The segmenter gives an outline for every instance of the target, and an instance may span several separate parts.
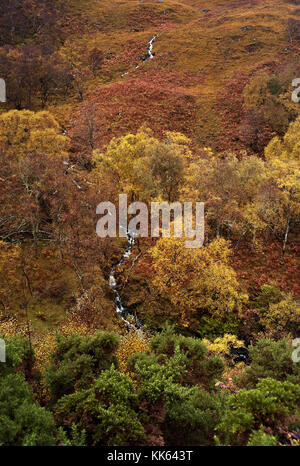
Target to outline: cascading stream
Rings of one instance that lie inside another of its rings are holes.
[[[152,59],[153,57],[154,59],[154,55],[152,53],[153,48],[153,44],[156,38],[156,35],[154,35],[150,41],[149,44],[148,54],[148,58]]]
[[[144,57],[141,58],[141,59],[144,64],[147,60],[155,58],[152,52],[153,50],[153,44],[157,36],[155,35],[154,35],[149,42],[149,45],[147,53]],[[122,73],[121,77],[125,77],[124,76],[129,74],[128,70],[127,72]],[[139,65],[140,64],[136,65],[136,69],[137,69],[141,66]]]
[[[141,332],[141,321],[130,314],[123,305],[121,296],[117,286],[119,286],[115,277],[115,273],[119,266],[123,264],[126,258],[130,256],[135,243],[134,235],[128,230],[121,226],[119,227],[126,232],[127,238],[127,245],[121,258],[119,262],[111,268],[109,279],[109,286],[113,291],[115,295],[115,299],[116,311],[118,314],[128,326],[130,328],[136,332]],[[128,320],[129,316],[134,323],[133,323]]]
[[[141,332],[141,328],[142,324],[140,320],[129,314],[122,304],[122,299],[120,293],[118,289],[118,285],[117,281],[115,277],[115,273],[119,266],[123,264],[125,259],[129,257],[135,244],[134,235],[124,227],[120,226],[126,233],[128,240],[127,246],[119,262],[111,268],[109,279],[109,285],[115,294],[115,298],[116,310],[119,315],[126,323],[132,329],[137,332]],[[149,42],[149,45],[147,53],[142,59],[144,64],[148,59],[154,59],[153,50],[153,44],[157,36],[155,34]],[[131,317],[134,322],[134,324],[128,321],[127,317]],[[126,72],[121,75],[122,77],[130,73]],[[135,69],[139,68],[138,64]],[[112,214],[109,212],[110,216]]]

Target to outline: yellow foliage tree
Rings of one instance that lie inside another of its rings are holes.
[[[202,342],[204,343],[208,350],[210,352],[221,357],[225,357],[224,356],[229,354],[232,347],[233,348],[240,348],[244,346],[244,342],[240,340],[234,335],[228,334],[224,334],[224,336],[216,338],[213,342],[212,342],[207,339],[203,339]]]
[[[182,192],[184,200],[187,198],[193,201],[197,200],[205,202],[205,209],[208,226],[215,229],[217,236],[223,231],[227,232],[238,233],[240,240],[249,230],[255,238],[255,231],[264,226],[256,220],[253,224],[254,217],[250,213],[256,200],[259,187],[263,184],[267,177],[265,162],[255,156],[247,157],[239,160],[233,154],[229,154],[221,158],[214,155],[211,151],[206,149],[205,152],[205,158],[201,159],[196,163],[191,164],[187,172],[186,184]]]
[[[266,159],[271,160],[277,158],[285,160],[300,160],[300,116],[295,121],[290,124],[288,129],[285,135],[282,140],[278,137],[273,138],[265,149],[265,153]]]
[[[244,362],[234,363],[234,357],[230,358],[230,353],[232,348],[236,349],[244,347],[245,343],[234,335],[229,334],[225,334],[221,337],[217,338],[212,342],[207,339],[201,340],[207,349],[209,354],[220,357],[224,363],[224,368],[223,377],[229,385],[232,390],[234,387],[233,383],[232,376],[240,375],[241,372],[245,366]],[[223,385],[219,382],[217,386]]]
[[[27,110],[19,111],[13,110],[0,115],[0,192],[3,197],[3,203],[0,207],[0,225],[5,225],[4,238],[11,237],[20,231],[26,231],[30,228],[36,241],[40,229],[46,197],[51,201],[57,192],[62,192],[62,186],[63,168],[62,159],[68,158],[69,139],[61,133],[60,127],[51,114],[45,111],[35,113]]]
[[[64,44],[60,49],[59,53],[66,63],[68,63],[70,67],[70,71],[73,79],[73,86],[77,93],[79,100],[81,101],[83,100],[84,92],[87,89],[89,81],[93,76],[91,69],[91,65],[88,60],[89,54],[87,51],[90,45],[80,37],[80,40],[77,41],[73,39],[71,40],[67,39]]]
[[[112,139],[105,153],[101,154],[97,149],[94,153],[93,160],[96,164],[96,169],[105,170],[114,174],[115,179],[119,184],[122,191],[140,198],[161,198],[165,200],[174,200],[179,188],[183,183],[185,165],[191,154],[188,146],[190,140],[180,133],[172,132],[165,132],[163,140],[159,140],[153,137],[150,130],[142,127],[136,134],[129,134],[123,137],[116,139]]]
[[[288,294],[279,303],[271,304],[265,312],[264,316],[261,320],[269,334],[273,337],[282,337],[285,332],[290,333],[294,336],[298,335],[300,330],[300,306],[299,302],[295,301],[292,295]]]
[[[300,117],[293,123],[291,123],[287,132],[282,141],[278,138],[273,139],[266,148],[265,155],[269,163],[270,171],[270,175],[278,188],[282,194],[281,202],[282,202],[285,215],[285,229],[281,257],[283,259],[286,247],[291,222],[299,216],[300,212],[300,167],[299,163],[300,157],[300,145],[299,141],[300,135]]]
[[[28,155],[34,154],[45,155],[56,157],[62,157],[66,156],[69,142],[68,138],[62,135],[58,124],[49,112],[43,111],[35,113],[27,110],[18,111],[14,110],[0,115],[0,155],[9,158],[13,158],[19,161]]]
[[[165,296],[178,311],[185,326],[189,326],[189,319],[197,314],[214,316],[220,318],[226,318],[227,315],[239,310],[248,297],[240,292],[235,272],[229,263],[231,253],[226,241],[222,238],[215,239],[205,247],[190,249],[185,248],[185,243],[183,238],[160,238],[150,251],[154,264],[155,273],[152,282],[159,296]]]

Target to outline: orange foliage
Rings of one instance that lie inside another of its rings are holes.
[[[112,137],[122,136],[129,132],[135,132],[144,123],[154,130],[155,134],[161,134],[165,130],[182,132],[189,137],[195,121],[195,100],[192,94],[180,86],[180,82],[185,78],[175,75],[176,79],[171,83],[172,76],[160,77],[154,80],[152,74],[144,72],[141,78],[135,77],[126,80],[101,87],[89,93],[83,104],[77,107],[72,119],[77,125],[71,129],[71,134],[74,138],[76,148],[82,150],[81,145],[76,145],[81,126],[86,126],[86,114],[94,112],[96,121],[95,125],[99,128],[94,137],[96,147],[101,147],[109,142]]]
[[[239,280],[245,285],[248,290],[259,290],[263,284],[273,284],[284,291],[290,291],[296,296],[300,297],[299,272],[299,254],[300,246],[295,242],[291,242],[285,257],[284,265],[280,261],[280,248],[276,242],[263,247],[259,252],[249,250],[249,247],[242,247],[237,253],[232,265],[237,272]]]

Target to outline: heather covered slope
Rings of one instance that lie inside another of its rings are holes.
[[[23,2],[24,13],[12,17],[10,11],[3,10],[2,20],[4,36],[0,37],[1,53],[0,73],[7,81],[10,92],[9,107],[38,109],[42,106],[50,109],[64,126],[70,128],[84,107],[97,109],[100,130],[96,131],[96,146],[104,146],[114,136],[120,136],[137,129],[142,122],[159,132],[164,129],[179,130],[190,136],[195,144],[210,146],[219,150],[231,148],[262,152],[261,145],[253,148],[245,140],[237,143],[240,121],[252,119],[242,111],[243,100],[241,95],[245,85],[257,74],[265,73],[270,76],[281,74],[280,105],[290,102],[291,82],[299,73],[299,58],[300,10],[297,0],[262,1],[156,1],[121,1],[71,0],[67,2],[46,0],[35,21],[28,21],[34,15],[29,2]],[[264,121],[267,142],[276,132],[276,125]],[[145,61],[150,40],[155,36],[153,51],[154,58]],[[14,20],[17,25],[15,33],[9,25]],[[268,113],[277,113],[271,105]]]
[[[259,1],[223,2],[219,1],[177,2],[146,2],[132,1],[101,3],[101,8],[94,2],[86,2],[86,35],[74,39],[76,44],[86,43],[87,48],[97,44],[105,54],[99,83],[92,81],[86,85],[91,92],[87,93],[84,100],[88,106],[95,102],[98,109],[103,112],[101,142],[106,143],[113,135],[120,135],[131,129],[136,129],[142,120],[154,128],[181,130],[191,136],[194,141],[201,144],[223,148],[219,135],[224,108],[218,108],[226,82],[241,74],[248,79],[261,68],[270,74],[289,63],[299,63],[299,33],[290,26],[291,19],[297,20],[300,10],[294,3],[285,1]],[[147,53],[148,42],[155,35],[153,47],[154,59],[143,64],[141,60]],[[234,109],[228,109],[229,117],[235,118]],[[108,101],[112,103],[112,108],[107,108]],[[105,84],[104,88],[97,85]]]

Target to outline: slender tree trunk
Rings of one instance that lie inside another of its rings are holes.
[[[27,335],[30,349],[30,370],[32,369],[33,363],[33,352],[31,334],[30,323],[29,319],[28,310],[28,300],[26,297],[25,289],[23,285],[23,301],[21,305],[21,308],[24,309],[26,318]]]
[[[26,285],[29,290],[31,296],[33,296],[33,295],[30,282],[28,275],[25,268],[25,264],[23,264],[22,267],[23,274],[25,278]]]
[[[83,274],[79,272],[79,270],[76,265],[76,264],[73,263],[72,266],[73,264],[73,269],[75,272],[76,276],[77,276],[81,286],[83,292],[87,291],[86,290],[84,285],[84,281]]]
[[[270,231],[269,225],[268,225],[265,232],[264,241],[265,246],[267,243],[268,243]]]
[[[27,303],[25,305],[26,320],[27,328],[27,334],[30,348],[31,358],[33,354],[32,346],[31,335],[31,334],[29,318],[28,314],[28,310]]]
[[[64,265],[65,260],[64,255],[63,248],[61,244],[61,242],[59,248],[60,250],[61,260]]]
[[[247,232],[242,232],[244,233],[241,233],[237,242],[234,248],[234,254],[235,256],[237,252],[242,241],[242,240],[244,237],[246,233]]]
[[[256,231],[254,231],[253,236],[251,248],[251,251],[253,251],[255,247],[256,233]]]
[[[285,233],[282,247],[280,261],[283,261],[286,248],[286,247],[288,236],[290,225],[290,219],[291,217],[290,212],[289,210],[286,226]]]

